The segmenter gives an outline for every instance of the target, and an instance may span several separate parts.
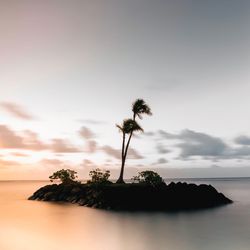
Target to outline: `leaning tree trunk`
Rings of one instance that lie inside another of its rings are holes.
[[[124,154],[124,159],[123,162],[125,166],[125,163],[126,159],[129,146],[133,133],[133,131],[131,131],[129,137],[129,139],[128,139]],[[134,122],[136,117],[135,113],[134,112],[133,117]]]
[[[130,142],[130,141],[132,137],[133,132],[131,132],[128,140],[124,154],[122,159],[122,163],[120,175],[117,181],[117,183],[125,183],[123,179],[124,169],[125,164],[127,155],[128,149]]]
[[[121,168],[120,175],[117,181],[116,182],[116,183],[123,184],[125,183],[123,179],[124,167],[125,163],[124,159],[122,159],[122,163]]]
[[[125,143],[125,134],[123,131],[123,136],[122,153],[122,161],[120,175],[116,183],[125,183],[123,179],[124,170],[127,154],[131,138],[132,138],[133,132],[132,130],[131,132],[125,149],[124,151]],[[134,112],[133,117],[134,122],[136,117],[135,113]]]
[[[124,168],[125,162],[124,152],[125,146],[125,134],[123,131],[123,141],[122,145],[121,160],[122,158],[121,168],[120,175],[117,181],[115,182],[118,183],[125,183],[123,179]]]

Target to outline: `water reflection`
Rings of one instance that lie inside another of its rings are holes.
[[[0,250],[59,250],[69,249],[76,250],[80,249],[107,250],[159,250],[164,249],[179,250],[186,249],[184,250],[238,249],[242,250],[249,249],[250,221],[250,203],[238,201],[232,205],[205,211],[186,213],[128,213],[110,212],[82,207],[76,205],[31,201],[25,200],[30,194],[45,183],[33,182],[0,182]],[[236,183],[226,186],[222,182],[221,187],[223,192],[229,190],[231,195],[237,195],[238,198],[245,200],[250,198],[248,193],[243,191],[250,186],[240,186]]]

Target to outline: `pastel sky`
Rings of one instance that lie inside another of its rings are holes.
[[[145,132],[132,139],[125,175],[127,178],[144,169],[155,169],[166,177],[197,177],[250,176],[250,28],[250,4],[249,0],[106,0],[14,0],[10,1],[0,0],[0,179],[46,179],[50,173],[61,168],[72,168],[78,171],[81,178],[86,178],[90,169],[97,167],[112,169],[112,178],[117,176],[120,164],[121,135],[114,125],[131,116],[131,104],[137,98],[143,98],[151,108],[154,115],[139,121]]]

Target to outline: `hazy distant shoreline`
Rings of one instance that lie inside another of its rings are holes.
[[[207,181],[205,180],[209,181],[211,180],[218,181],[228,181],[232,180],[233,181],[246,179],[250,179],[250,175],[249,177],[210,177],[192,178],[184,178],[186,177],[180,178],[163,178],[165,182],[176,181]],[[23,180],[19,179],[21,180],[0,180],[0,182],[25,182],[43,182],[52,183],[48,180],[38,180],[40,179],[32,180]],[[80,179],[78,180],[84,183],[88,180],[86,179]],[[129,183],[132,181],[129,179],[125,179],[124,178],[125,182]],[[110,179],[110,181],[114,182],[117,180],[115,179]]]

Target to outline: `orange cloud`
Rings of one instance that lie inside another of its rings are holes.
[[[55,158],[51,159],[47,158],[43,158],[45,159],[40,160],[37,165],[43,168],[40,168],[47,172],[47,177],[55,171],[64,168],[74,168],[73,165],[70,164],[66,162]]]
[[[25,120],[33,120],[36,118],[32,115],[22,107],[14,103],[8,102],[1,102],[0,105],[5,111],[17,118]]]
[[[58,159],[50,159],[44,158],[46,159],[42,159],[40,162],[41,164],[48,165],[54,165],[61,166],[65,165],[65,162]]]
[[[10,154],[13,156],[18,157],[28,157],[29,155],[22,153],[18,152],[14,152]]]
[[[97,142],[94,140],[88,140],[86,144],[86,152],[89,153],[95,153],[98,149]]]
[[[4,125],[0,125],[0,148],[9,148],[7,149],[16,148],[23,149],[26,147],[22,137],[17,135],[17,134],[6,126]]]
[[[0,170],[3,169],[7,169],[14,166],[20,165],[20,163],[13,161],[11,161],[0,159]]]
[[[86,168],[92,168],[92,169],[96,167],[96,166],[91,160],[85,159],[84,158],[82,165],[80,165]]]
[[[83,126],[79,132],[80,136],[87,140],[91,139],[95,137],[95,134],[88,128]]]
[[[18,135],[12,130],[6,126],[4,125],[0,125],[0,148],[9,149],[19,149],[40,150],[44,150],[48,149],[48,145],[44,144],[43,142],[39,140],[38,136],[36,133],[29,130],[24,131],[22,136]]]
[[[29,150],[38,151],[47,150],[52,151],[56,153],[74,153],[81,152],[81,150],[80,149],[76,147],[71,145],[67,140],[57,138],[53,139],[50,143],[45,143],[40,140],[38,134],[32,131],[28,130],[23,131],[22,135],[18,135],[12,130],[6,126],[4,125],[0,125],[0,148],[5,149],[18,149]],[[93,144],[91,147],[92,151],[94,146]]]
[[[41,150],[45,150],[49,149],[49,145],[42,142],[39,138],[38,134],[34,132],[29,130],[25,130],[24,132],[24,136],[23,140],[27,149],[39,151]]]
[[[78,148],[73,146],[67,141],[62,139],[56,138],[52,140],[52,144],[51,144],[50,148],[53,152],[60,153],[75,153],[80,152],[82,151]]]

